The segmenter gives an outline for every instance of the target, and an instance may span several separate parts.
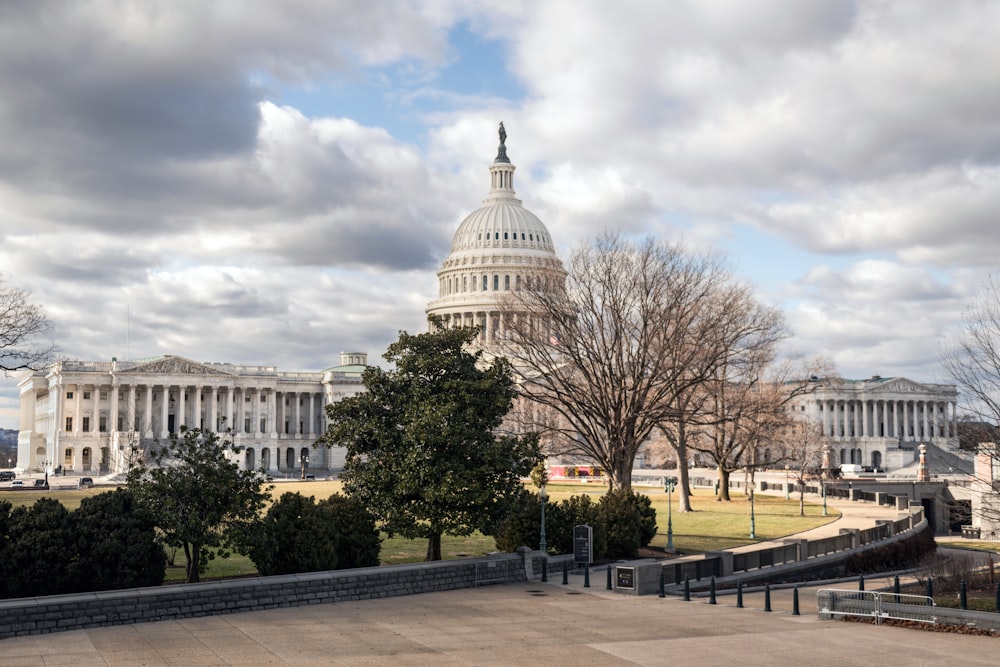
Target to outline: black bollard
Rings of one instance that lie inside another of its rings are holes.
[[[665,597],[665,576],[663,571],[661,568],[659,575],[659,586],[658,597],[663,598]]]
[[[965,580],[960,581],[959,594],[959,599],[960,609],[965,610],[967,609],[967,589]]]
[[[737,581],[737,599],[736,608],[744,608],[743,599],[743,586],[742,581]]]
[[[547,558],[543,556],[542,561],[541,581],[545,584],[548,580],[547,575]]]
[[[590,588],[590,583],[589,564],[585,564],[584,575],[584,588]]]
[[[568,562],[564,560],[563,563],[563,568],[562,585],[568,585]]]
[[[685,576],[684,583],[684,601],[691,601],[690,592],[690,578]]]
[[[715,576],[712,576],[710,580],[710,595],[709,604],[713,605],[717,604],[716,595],[716,587]]]
[[[860,591],[865,591],[865,586],[864,577],[865,576],[861,575],[859,576],[858,589]]]
[[[608,566],[607,570],[606,585],[606,590],[612,590],[612,577],[611,566]]]
[[[765,584],[765,603],[764,612],[772,612],[771,605],[770,584]]]
[[[800,615],[799,600],[799,591],[797,585],[793,587],[793,608],[792,615]]]
[[[933,586],[932,579],[929,577],[926,582],[926,597],[931,598],[928,602],[929,605],[933,605]]]

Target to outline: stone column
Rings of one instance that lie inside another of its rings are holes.
[[[301,398],[301,394],[298,392],[292,392],[292,420],[291,429],[294,439],[300,438],[302,430],[300,426],[301,414],[300,404]]]
[[[153,408],[152,403],[153,385],[149,384],[145,384],[145,409],[143,417],[143,431],[146,435],[146,437],[153,437],[153,427],[152,412]]]
[[[218,393],[219,389],[217,386],[212,386],[210,392],[209,420],[210,426],[210,430],[213,432],[219,432],[218,406],[218,401],[219,397]]]
[[[74,399],[74,414],[73,433],[78,435],[81,430],[82,426],[82,389],[83,385],[77,383],[75,386]]]
[[[95,432],[99,431],[100,405],[99,399],[100,393],[99,385],[96,382],[93,386],[92,401],[92,406],[91,425],[90,431]]]
[[[193,419],[196,427],[201,428],[205,428],[204,421],[202,415],[202,395],[203,387],[199,385],[194,386],[195,391],[193,409],[194,414]],[[209,431],[213,430],[210,426],[205,429]]]
[[[181,426],[191,426],[188,423],[186,411],[186,396],[187,386],[181,385],[178,390],[177,410],[175,416],[175,427],[179,433]]]
[[[120,390],[119,385],[117,383],[113,384],[109,395],[110,403],[108,418],[108,433],[118,431],[118,419],[119,407],[118,403]]]
[[[167,437],[169,424],[168,417],[168,409],[170,390],[170,385],[162,385],[161,408],[160,437],[165,439]]]
[[[868,418],[869,417],[867,400],[860,400],[861,418],[861,427],[858,436],[861,437],[866,437],[869,435]]]

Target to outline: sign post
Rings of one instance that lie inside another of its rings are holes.
[[[577,565],[588,565],[593,563],[593,531],[591,526],[585,525],[578,525],[573,528],[574,546],[574,560]]]

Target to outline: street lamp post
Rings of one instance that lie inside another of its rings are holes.
[[[824,517],[828,516],[827,501],[827,497],[825,489],[825,480],[821,478],[821,490],[823,502],[823,515]]]
[[[756,539],[755,532],[755,519],[754,496],[754,486],[752,482],[748,485],[750,497],[750,533],[749,535],[750,539]]]
[[[306,479],[306,469],[308,464],[309,458],[307,454],[300,455],[301,467],[301,479],[304,480]]]
[[[547,490],[545,484],[541,484],[539,490],[539,496],[541,508],[541,526],[539,548],[544,557],[547,552],[547,548],[545,526],[545,509],[548,496]]]
[[[786,474],[785,489],[785,499],[788,500],[790,499],[789,484],[789,478],[790,466],[786,462],[785,467]]]
[[[665,477],[665,490],[668,496],[668,514],[667,537],[667,541],[665,551],[669,553],[674,553],[675,551],[672,538],[672,492],[674,489],[677,479],[674,477]]]

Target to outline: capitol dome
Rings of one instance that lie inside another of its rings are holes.
[[[482,206],[471,213],[461,222],[453,238],[450,253],[438,273],[439,297],[428,304],[427,314],[441,316],[449,326],[481,326],[488,341],[502,335],[503,323],[498,311],[498,303],[503,294],[532,286],[542,289],[555,288],[564,284],[566,273],[556,253],[549,231],[538,217],[524,207],[513,190],[513,175],[516,168],[506,156],[506,133],[501,122],[498,155],[490,167],[491,189]]]

